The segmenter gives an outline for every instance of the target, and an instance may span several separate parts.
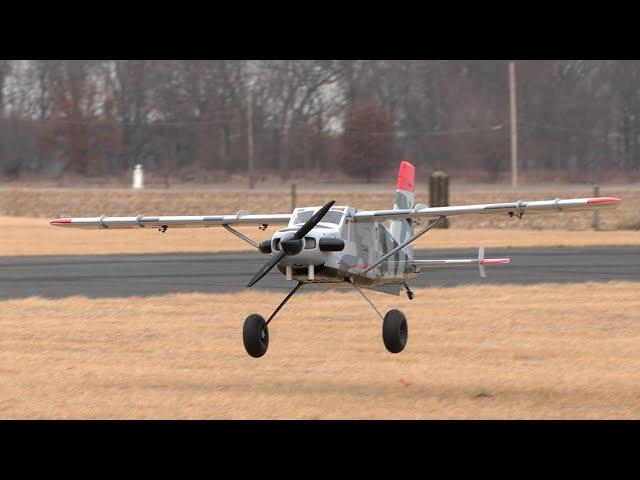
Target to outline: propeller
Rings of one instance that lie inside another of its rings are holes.
[[[280,246],[282,250],[276,255],[272,256],[261,268],[247,285],[247,287],[251,287],[261,279],[278,263],[287,255],[294,255],[300,252],[303,247],[303,238],[318,224],[336,202],[332,200],[326,204],[316,212],[295,232],[293,236],[281,241]]]

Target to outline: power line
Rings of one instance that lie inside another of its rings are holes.
[[[488,127],[481,127],[461,129],[438,131],[425,130],[403,131],[402,129],[386,132],[374,132],[362,130],[349,130],[350,132],[367,134],[372,135],[389,135],[394,134],[397,136],[437,136],[457,134],[483,132],[493,132],[502,130],[503,126],[501,123],[497,125]]]
[[[62,123],[72,125],[81,125],[93,128],[108,128],[131,127],[148,128],[170,126],[180,127],[222,125],[220,121],[216,120],[206,121],[155,121],[138,123],[117,121],[111,122],[104,119],[92,119],[84,121],[77,121],[63,118],[51,119],[46,120],[34,119],[22,119],[34,124]],[[354,133],[373,135],[393,135],[397,137],[436,136],[442,136],[484,132],[489,133],[501,131],[504,127],[502,123],[491,126],[437,131],[427,130],[416,130],[406,131],[402,129],[396,129],[386,132],[380,132],[364,130],[349,130]],[[622,136],[615,131],[611,132],[596,131],[572,127],[562,126],[551,124],[546,124],[518,119],[516,123],[520,126],[540,128],[597,137]],[[317,134],[300,131],[295,135],[303,136]],[[231,134],[230,137],[235,138],[242,136],[242,134]]]
[[[62,118],[55,119],[51,118],[46,120],[34,119],[27,120],[36,124],[59,123],[97,127],[124,127],[128,126],[146,128],[144,127],[183,126],[220,125],[223,123],[218,120],[206,121],[153,121],[140,123],[115,121],[109,122],[104,119],[89,119],[85,121],[79,121]],[[420,136],[439,136],[483,132],[493,132],[503,130],[503,125],[501,124],[490,126],[476,127],[461,129],[455,129],[438,131],[426,130],[416,130],[406,131],[403,129],[396,129],[386,132],[380,132],[365,130],[348,130],[351,132],[372,135]],[[305,131],[296,133],[300,135],[307,135]],[[231,136],[240,136],[238,133]]]
[[[549,124],[543,124],[534,122],[524,121],[519,121],[519,124],[532,127],[548,129],[549,130],[565,131],[565,132],[581,134],[590,136],[597,137],[620,136],[617,132],[611,132],[607,133],[603,132],[595,132],[591,130],[581,129],[573,127],[567,127]]]
[[[516,94],[515,62],[512,59],[509,63],[509,82],[510,104],[510,116],[511,132],[510,136],[511,144],[511,168],[512,186],[513,188],[517,187],[518,181],[518,151],[517,132],[518,122],[517,117]]]

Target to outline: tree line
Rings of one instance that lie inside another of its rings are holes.
[[[461,172],[489,182],[509,174],[510,162],[508,61],[418,60],[209,60],[205,61],[183,60],[0,60],[0,174],[10,179],[27,174],[64,175],[99,175],[130,171],[136,163],[161,172],[177,172],[185,168],[247,173],[251,151],[255,172],[272,172],[286,179],[295,172],[343,173],[356,178],[370,180],[407,159],[423,170],[438,168]],[[640,61],[528,61],[516,61],[520,171],[529,172],[556,172],[577,180],[613,172],[631,172],[640,170]]]

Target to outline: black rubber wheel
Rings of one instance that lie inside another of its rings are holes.
[[[390,311],[385,315],[383,323],[383,338],[384,344],[388,351],[392,353],[399,353],[405,348],[408,337],[408,327],[405,315],[400,311],[395,309]]]
[[[266,323],[263,317],[258,314],[251,314],[245,319],[243,329],[243,340],[246,351],[251,357],[258,358],[265,354],[267,350],[269,342],[269,336],[268,327],[264,325]]]

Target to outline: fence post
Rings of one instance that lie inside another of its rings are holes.
[[[291,210],[293,211],[296,207],[297,202],[296,193],[297,185],[294,183],[292,183],[291,186]]]
[[[449,178],[446,173],[438,169],[431,174],[429,188],[429,207],[442,207],[449,206]],[[449,225],[447,217],[445,220],[434,228],[448,228]]]
[[[593,219],[592,224],[593,230],[597,231],[600,230],[600,221],[599,212],[596,208],[593,213]],[[599,194],[599,186],[594,186],[594,191],[593,196],[598,198]]]

